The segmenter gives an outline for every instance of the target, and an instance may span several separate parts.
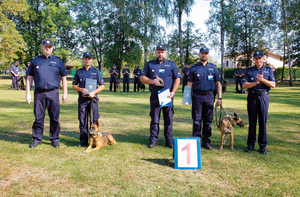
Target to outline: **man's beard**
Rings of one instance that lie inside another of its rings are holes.
[[[202,57],[202,58],[199,59],[203,62],[205,62],[209,59],[207,58]]]
[[[162,62],[166,59],[162,57],[161,58],[157,58],[157,60],[160,62]]]

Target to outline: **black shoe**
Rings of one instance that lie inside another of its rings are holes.
[[[149,146],[147,147],[151,148],[155,148],[153,147],[157,146],[157,143],[153,142],[150,142]]]
[[[28,148],[33,148],[39,145],[41,145],[41,143],[35,142],[34,142],[28,146],[30,147]]]
[[[245,152],[250,152],[254,150],[254,149],[255,148],[251,147],[248,146],[245,150]]]
[[[52,145],[54,148],[58,148],[60,146],[59,143],[60,142],[53,142]]]
[[[85,147],[89,145],[86,143],[81,143],[77,145],[79,146],[77,147]]]
[[[211,150],[212,148],[210,144],[204,144],[203,147],[204,148],[208,150]]]
[[[263,154],[267,154],[267,152],[265,148],[266,147],[261,147],[259,150],[259,152]]]
[[[171,149],[175,148],[174,147],[174,144],[172,143],[166,143],[166,146],[170,148]]]

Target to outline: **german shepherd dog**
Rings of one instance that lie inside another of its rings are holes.
[[[139,92],[143,91],[144,93],[145,90],[145,86],[140,80],[138,83]]]
[[[234,144],[234,126],[237,125],[241,127],[244,127],[242,120],[235,112],[233,117],[232,117],[229,115],[225,115],[220,121],[219,130],[220,128],[221,136],[221,140],[220,145],[221,145],[220,149],[223,150],[223,145],[225,144],[226,140],[226,134],[230,134],[231,138],[231,150],[234,150],[233,146]]]
[[[118,79],[117,78],[116,85],[116,91],[119,92],[120,90],[120,83]]]
[[[106,146],[107,145],[112,145],[116,144],[116,142],[112,135],[108,133],[103,133],[100,131],[99,122],[97,119],[96,123],[95,123],[91,125],[91,129],[89,130],[90,136],[90,140],[89,145],[85,151],[83,152],[85,153],[89,153],[93,151],[98,150],[102,147]]]
[[[21,76],[19,80],[18,78],[18,80],[20,84],[20,88],[21,90],[25,90],[24,78],[22,77]]]

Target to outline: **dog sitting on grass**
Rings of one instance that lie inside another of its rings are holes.
[[[112,145],[116,144],[116,142],[112,135],[108,133],[102,133],[100,130],[99,122],[97,119],[96,123],[91,125],[91,129],[89,130],[90,136],[90,140],[89,145],[85,151],[83,152],[85,153],[89,153],[93,151],[99,150],[100,148],[105,146],[108,145]]]

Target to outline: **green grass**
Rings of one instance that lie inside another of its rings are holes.
[[[159,145],[153,149],[148,149],[149,125],[150,121],[149,112],[149,91],[142,93],[133,93],[131,88],[129,93],[109,93],[107,82],[105,90],[99,94],[100,100],[99,105],[101,130],[112,133],[118,143],[88,154],[81,153],[86,149],[77,147],[79,140],[79,133],[77,115],[77,93],[71,89],[71,84],[69,80],[68,99],[67,103],[61,105],[60,121],[61,125],[61,147],[54,150],[49,139],[49,119],[47,114],[45,120],[45,132],[43,140],[43,144],[33,149],[27,148],[31,141],[31,128],[34,120],[33,109],[33,104],[28,105],[25,100],[25,91],[14,91],[9,89],[11,81],[2,79],[0,83],[0,156],[1,160],[0,183],[0,196],[156,196],[298,196],[300,192],[299,186],[300,172],[299,140],[300,84],[289,88],[287,84],[279,84],[270,94],[270,104],[267,128],[268,136],[267,156],[254,151],[248,154],[243,151],[246,146],[248,123],[246,104],[246,95],[234,94],[234,88],[231,84],[228,88],[229,93],[223,95],[223,106],[229,114],[235,112],[244,120],[245,128],[235,127],[235,151],[230,150],[228,139],[223,151],[219,151],[220,133],[213,123],[213,136],[211,137],[213,150],[202,150],[202,170],[175,170],[172,160],[172,150],[164,146],[163,132],[160,134]],[[192,133],[191,107],[181,105],[182,94],[180,90],[175,94],[174,132],[174,137],[190,137]]]

